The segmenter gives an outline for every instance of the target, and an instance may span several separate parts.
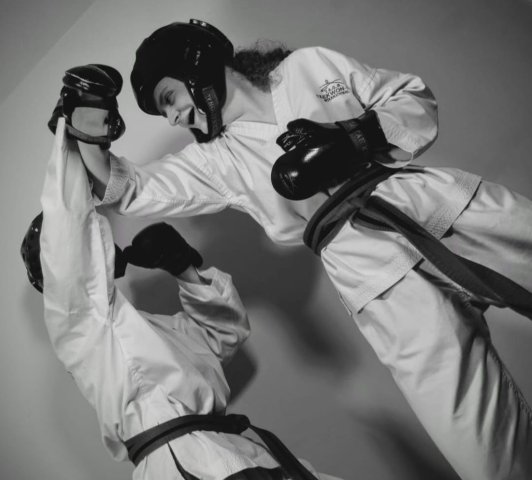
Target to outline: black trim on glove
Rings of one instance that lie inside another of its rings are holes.
[[[361,154],[364,161],[370,161],[375,152],[384,151],[389,149],[389,145],[381,126],[377,115],[374,110],[369,110],[362,115],[356,118],[335,122],[348,136],[356,150]]]

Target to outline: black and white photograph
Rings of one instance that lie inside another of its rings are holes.
[[[110,0],[11,0],[0,2],[1,215],[0,430],[0,479],[22,480],[532,480],[532,49],[532,0]]]

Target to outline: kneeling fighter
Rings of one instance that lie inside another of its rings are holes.
[[[224,415],[230,393],[222,368],[249,334],[247,315],[229,275],[214,268],[197,271],[203,259],[170,225],[161,223],[150,226],[138,234],[123,252],[114,245],[109,221],[96,212],[87,175],[78,151],[67,146],[64,119],[58,121],[54,149],[48,167],[41,199],[43,211],[33,222],[24,239],[21,250],[31,283],[44,294],[44,315],[51,342],[58,357],[74,378],[81,392],[96,410],[104,443],[116,460],[130,459],[135,465],[133,479],[265,479],[301,479],[332,478],[310,473],[270,432],[251,426],[244,415]],[[124,274],[128,263],[148,268],[161,268],[176,277],[183,310],[171,316],[138,312],[115,286],[114,279]],[[240,434],[249,427],[263,440],[261,444]]]

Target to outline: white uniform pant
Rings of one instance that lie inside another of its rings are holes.
[[[456,471],[465,480],[519,480],[532,479],[532,412],[492,345],[483,312],[488,305],[480,303],[450,281],[423,260],[400,281],[362,309],[353,319],[380,359],[390,370],[397,384],[428,433]],[[453,251],[496,270],[532,291],[532,202],[500,185],[482,181],[472,201],[456,221],[444,242]]]

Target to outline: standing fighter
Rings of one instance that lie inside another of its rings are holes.
[[[105,203],[128,215],[171,217],[211,213],[230,207],[248,212],[274,241],[285,245],[305,243],[317,253],[354,321],[387,368],[431,437],[462,478],[480,480],[532,478],[532,411],[494,350],[483,314],[489,304],[506,305],[531,318],[532,206],[530,200],[468,172],[449,168],[426,168],[409,164],[435,141],[437,134],[437,108],[432,93],[418,76],[373,68],[326,48],[305,48],[292,52],[282,48],[265,51],[255,49],[234,53],[232,44],[220,31],[202,21],[163,26],[142,42],[130,78],[139,107],[148,114],[165,116],[170,124],[190,128],[197,141],[178,152],[141,168],[113,155],[108,148],[119,125],[116,108],[91,108],[78,103],[65,111],[55,111],[52,127],[58,115],[65,114],[73,137],[79,131],[101,136],[100,145],[78,145],[93,182],[93,192]],[[90,67],[82,69],[82,80],[66,79],[67,91],[89,91],[93,73]]]
[[[120,460],[130,459],[135,466],[132,479],[237,480],[335,480],[330,476],[311,473],[268,431],[252,426],[244,415],[224,415],[230,392],[222,368],[249,334],[249,325],[246,313],[229,275],[214,268],[197,271],[203,259],[170,225],[162,223],[149,226],[137,235],[123,253],[114,244],[109,222],[95,211],[87,175],[77,150],[68,146],[62,119],[57,128],[55,145],[47,170],[42,197],[43,213],[34,220],[25,237],[21,250],[31,283],[44,294],[44,313],[46,325],[56,354],[75,380],[83,395],[96,410],[104,443],[114,458]],[[114,279],[124,275],[127,262],[146,268],[161,268],[176,278],[183,310],[171,316],[136,311],[114,284]],[[268,448],[240,434],[249,428],[255,432]]]

